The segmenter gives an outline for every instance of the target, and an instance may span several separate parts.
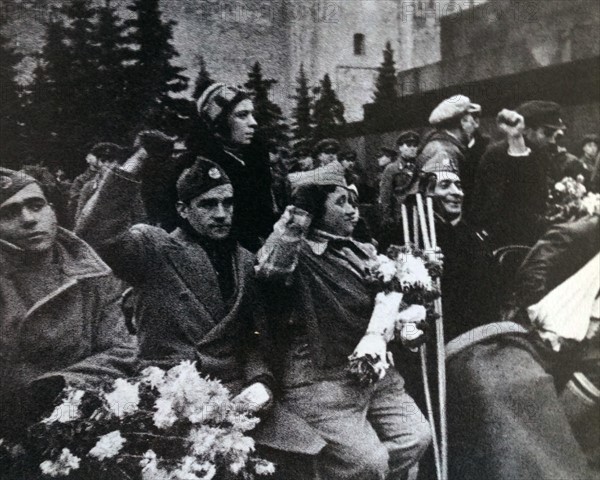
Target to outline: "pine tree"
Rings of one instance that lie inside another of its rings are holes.
[[[395,62],[393,57],[394,51],[392,50],[390,42],[388,41],[383,52],[383,61],[378,70],[379,72],[375,87],[374,99],[374,103],[383,107],[389,106],[391,101],[392,104],[396,102],[398,98],[396,87],[397,80],[396,77]]]
[[[315,102],[313,116],[313,120],[315,125],[314,132],[314,140],[318,141],[325,138],[335,137],[336,133],[336,126],[345,124],[344,113],[344,106],[338,98],[332,86],[331,79],[327,73],[321,81],[320,87],[314,88],[314,93],[320,95]]]
[[[164,21],[159,6],[159,0],[134,0],[132,5],[127,7],[137,16],[126,24],[132,28],[131,38],[134,51],[134,67],[131,71],[130,82],[134,87],[131,93],[139,111],[142,115],[140,126],[159,128],[170,134],[180,133],[185,129],[190,107],[190,102],[182,98],[175,98],[172,94],[181,94],[187,87],[187,78],[181,74],[183,68],[173,65],[172,60],[179,56],[171,42],[173,37],[172,30],[175,23],[171,21]]]
[[[137,122],[138,113],[134,109],[130,93],[132,86],[128,83],[130,67],[128,63],[131,59],[132,53],[128,46],[128,39],[125,26],[117,14],[115,9],[111,4],[111,0],[105,0],[104,5],[98,9],[98,17],[95,38],[97,49],[96,59],[97,65],[96,94],[97,114],[99,129],[99,137],[105,140],[120,143],[126,142],[132,135],[132,129]]]
[[[264,79],[259,61],[256,61],[248,75],[248,80],[244,86],[252,93],[255,112],[254,116],[258,124],[256,136],[268,147],[285,144],[288,140],[287,132],[289,127],[285,124],[281,108],[276,104],[270,100],[269,95],[270,89],[278,82],[273,79]]]
[[[10,46],[7,38],[0,34],[0,103],[1,107],[0,114],[0,153],[1,163],[6,166],[19,167],[18,163],[23,143],[22,134],[20,124],[22,117],[22,108],[20,94],[20,88],[15,80],[17,64],[21,61],[22,57]]]
[[[296,88],[296,95],[293,97],[296,102],[293,112],[294,123],[292,127],[293,136],[295,140],[304,139],[311,139],[313,132],[313,126],[311,114],[313,105],[313,100],[311,96],[309,87],[303,64],[301,64],[298,78],[297,79],[298,84]]]
[[[194,83],[194,87],[193,98],[197,100],[206,88],[214,82],[207,69],[206,64],[203,57],[200,55],[199,66],[199,70]]]

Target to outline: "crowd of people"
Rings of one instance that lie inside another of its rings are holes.
[[[403,131],[392,148],[383,145],[377,189],[367,183],[357,153],[335,139],[302,140],[268,150],[254,139],[257,125],[250,95],[238,88],[214,82],[197,98],[197,133],[178,151],[175,139],[155,130],[141,131],[131,148],[105,142],[93,146],[86,158],[87,170],[72,183],[40,166],[26,166],[19,172],[0,167],[0,398],[0,437],[16,439],[52,407],[52,403],[66,385],[94,384],[134,374],[149,365],[171,368],[183,360],[193,361],[201,373],[219,379],[236,399],[263,419],[252,435],[263,452],[277,463],[277,479],[416,479],[434,475],[430,467],[431,419],[425,416],[417,357],[398,341],[368,329],[376,295],[367,266],[391,245],[406,244],[404,224],[412,224],[416,193],[432,197],[437,238],[443,264],[441,283],[448,376],[449,467],[451,479],[591,479],[600,474],[599,414],[600,234],[599,211],[553,225],[546,216],[549,191],[566,176],[590,192],[600,192],[599,137],[585,135],[580,159],[560,147],[566,129],[558,103],[534,100],[497,114],[497,126],[505,139],[496,144],[480,131],[481,106],[462,95],[442,101],[431,114],[429,132]],[[366,336],[390,352],[396,363],[381,380],[365,387],[348,372],[348,358]],[[422,325],[423,313],[404,304],[397,321]]]

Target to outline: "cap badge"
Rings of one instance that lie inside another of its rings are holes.
[[[6,189],[10,188],[13,184],[13,182],[11,178],[7,176],[0,176],[0,189]]]
[[[209,169],[208,174],[209,177],[214,180],[220,179],[222,175],[221,176],[221,172],[215,167],[213,167]]]

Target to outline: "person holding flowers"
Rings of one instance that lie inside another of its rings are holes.
[[[392,328],[382,328],[374,312],[377,284],[369,268],[377,261],[376,249],[371,245],[357,242],[351,238],[355,223],[355,214],[341,164],[334,162],[311,171],[291,174],[292,201],[276,224],[273,233],[259,252],[255,269],[262,286],[269,314],[264,328],[271,342],[273,368],[279,391],[278,400],[283,406],[309,423],[327,443],[317,457],[316,467],[319,478],[368,480],[373,479],[402,479],[411,469],[413,475],[420,459],[430,442],[431,436],[429,424],[404,388],[404,381],[396,369],[387,364],[387,343],[394,335],[394,323],[417,323],[425,317],[424,308],[415,305],[399,310],[400,302],[383,304],[384,315],[391,315]],[[348,368],[350,357],[368,355],[381,361],[381,380],[362,385]]]

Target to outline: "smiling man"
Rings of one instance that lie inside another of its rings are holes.
[[[435,224],[438,244],[442,251],[444,262],[442,281],[444,324],[446,339],[449,340],[472,327],[485,323],[487,319],[492,318],[497,309],[497,293],[494,282],[494,266],[491,254],[488,250],[485,234],[476,231],[463,218],[464,194],[456,163],[439,157],[428,162],[423,166],[423,173],[429,180],[429,194],[432,195],[436,220]]]
[[[53,206],[48,203],[45,193],[35,179],[23,173],[0,168],[0,321],[0,437],[18,433],[24,422],[34,419],[36,412],[43,410],[65,384],[75,385],[93,383],[127,374],[135,355],[134,343],[126,331],[118,304],[120,293],[119,284],[108,267],[87,244],[74,235],[58,226]]]

